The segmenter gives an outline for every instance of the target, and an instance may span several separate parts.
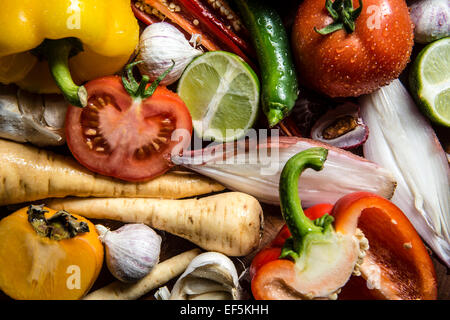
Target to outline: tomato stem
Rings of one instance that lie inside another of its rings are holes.
[[[292,237],[287,240],[285,244],[283,256],[290,256],[296,260],[303,249],[303,240],[308,234],[315,233],[321,234],[330,225],[333,220],[331,216],[327,215],[315,221],[310,220],[304,213],[298,193],[298,183],[301,173],[307,168],[311,168],[317,171],[322,170],[325,161],[326,161],[328,150],[324,148],[310,148],[299,153],[288,160],[281,173],[279,187],[281,211],[284,219]]]
[[[140,83],[134,94],[135,97],[143,97],[145,94],[146,89],[147,85],[148,84],[150,80],[148,76],[147,75],[143,75]]]
[[[137,65],[144,62],[142,60],[131,63],[126,66],[124,74],[122,76],[122,82],[125,89],[130,95],[131,97],[145,99],[151,97],[160,83],[171,71],[175,67],[175,63],[172,59],[172,65],[162,74],[147,88],[147,86],[150,80],[147,75],[143,75],[140,83],[137,82],[133,74],[133,68]]]
[[[355,29],[355,21],[361,13],[363,4],[362,5],[362,0],[359,0],[359,7],[356,9],[353,8],[353,0],[336,0],[333,2],[330,0],[326,0],[325,7],[332,18],[333,18],[334,22],[319,30],[314,26],[314,30],[318,33],[322,35],[326,35],[334,32],[341,29],[345,29],[347,33],[352,33]]]

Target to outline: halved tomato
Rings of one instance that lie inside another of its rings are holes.
[[[119,76],[108,76],[90,81],[85,85],[88,95],[88,105],[83,109],[69,105],[66,117],[66,137],[69,148],[76,159],[87,168],[97,173],[129,181],[145,181],[162,174],[172,167],[171,154],[173,150],[183,150],[189,145],[192,132],[192,119],[186,106],[179,96],[165,87],[159,86],[149,98],[133,98],[127,93]]]

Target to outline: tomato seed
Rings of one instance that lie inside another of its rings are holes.
[[[86,129],[85,134],[87,136],[95,136],[97,135],[97,131],[94,129],[91,128],[87,130]]]
[[[97,100],[103,108],[104,106],[105,108],[106,104],[103,98],[99,97],[98,96]]]
[[[159,136],[156,138],[157,140],[163,143],[166,143],[167,142],[167,138],[166,138]]]
[[[95,104],[91,102],[90,101],[89,105],[88,105],[91,110],[95,112],[98,112],[99,110]]]
[[[110,96],[105,96],[106,105],[107,104],[113,104],[111,103],[112,101],[112,100]]]
[[[141,159],[144,158],[145,154],[143,148],[139,148],[136,153],[136,156]]]
[[[98,136],[93,139],[94,144],[100,145],[98,144],[104,144],[105,140],[101,137]]]
[[[93,120],[98,120],[99,118],[99,116],[97,112],[90,112],[88,113],[87,114],[88,118],[89,118]]]
[[[152,145],[157,152],[160,148],[160,146],[156,143],[154,141],[150,142],[152,143]]]

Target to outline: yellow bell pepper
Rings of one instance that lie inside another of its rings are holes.
[[[14,83],[27,90],[40,93],[50,93],[59,92],[58,87],[70,102],[76,86],[79,96],[84,88],[74,85],[102,76],[116,73],[125,65],[137,47],[139,39],[139,25],[132,12],[129,0],[24,0],[20,1],[0,0],[0,82],[5,84]],[[81,50],[73,50],[81,42]],[[38,46],[40,55],[35,54]]]

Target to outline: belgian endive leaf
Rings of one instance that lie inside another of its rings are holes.
[[[370,160],[389,170],[393,173],[398,184],[392,200],[407,216],[415,228],[425,241],[446,264],[450,267],[450,210],[449,167],[446,155],[427,119],[420,112],[408,92],[399,80],[395,81],[371,94],[360,98],[362,117],[370,129],[370,135],[363,148],[365,158]]]

